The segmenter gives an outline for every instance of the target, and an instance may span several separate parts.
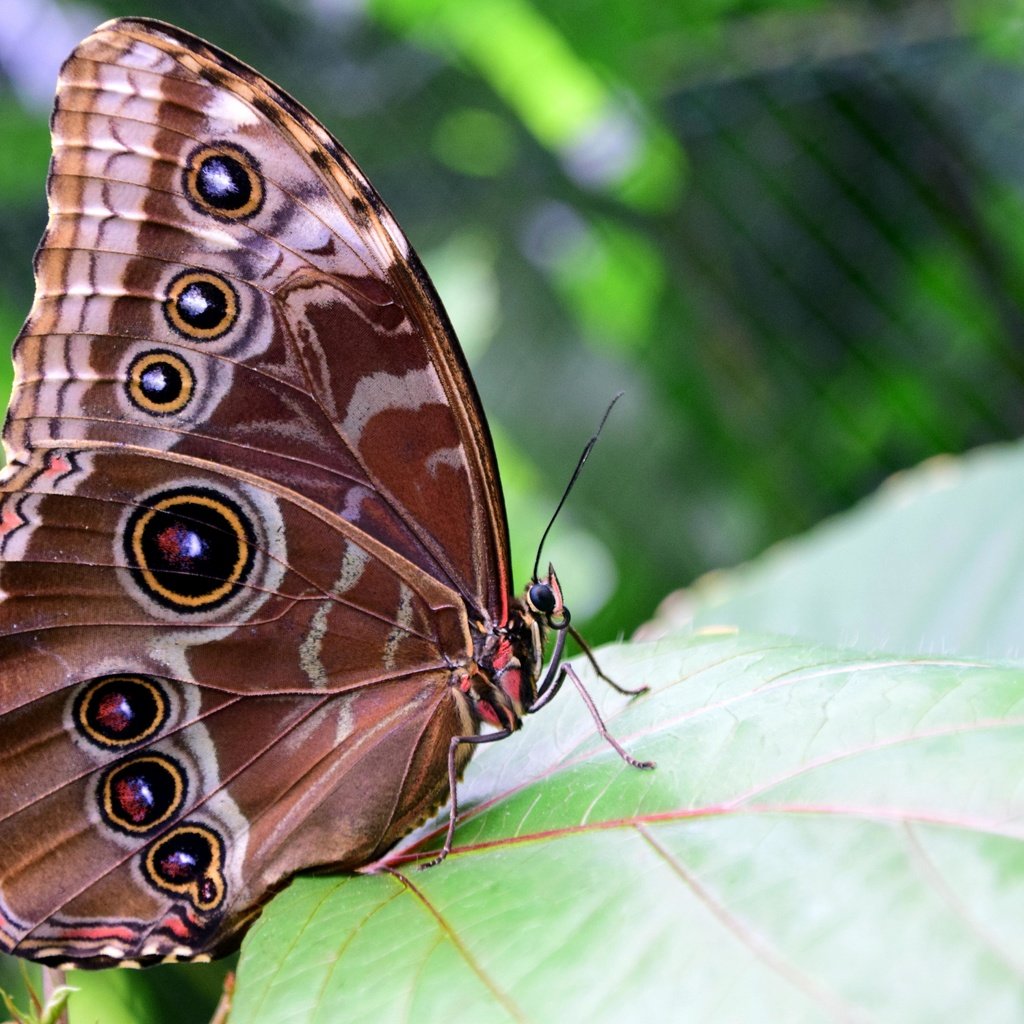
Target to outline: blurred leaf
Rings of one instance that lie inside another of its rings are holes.
[[[976,451],[962,458],[942,457],[898,476],[853,511],[834,518],[804,536],[777,546],[764,556],[738,569],[711,574],[667,600],[655,620],[639,632],[646,637],[713,625],[789,634],[811,641],[876,651],[925,652],[1000,659],[1024,657],[1024,536],[1019,527],[1018,504],[1024,472],[1024,445],[1016,444]]]
[[[444,295],[445,306],[467,359],[472,362],[481,356],[496,332],[501,311],[499,283],[496,272],[496,244],[490,236],[481,233],[452,234],[443,246],[430,250],[425,257],[431,268],[431,276],[440,294]]]
[[[0,193],[7,208],[25,202],[38,202],[41,198],[50,156],[50,137],[46,119],[25,110],[12,96],[0,94],[0,137],[3,141],[0,151]]]
[[[584,186],[612,190],[623,202],[641,209],[670,210],[679,196],[684,160],[675,139],[615,93],[599,70],[580,58],[567,37],[530,0],[477,0],[470,6],[455,0],[372,0],[371,9],[381,19],[433,47],[452,49],[476,68],[541,143],[560,155],[569,173]]]
[[[659,255],[644,235],[608,218],[595,218],[589,221],[565,204],[549,203],[536,210],[527,232],[526,252],[550,277],[556,289],[585,329],[593,344],[626,349],[645,347],[650,338],[665,284],[664,267]]]
[[[372,11],[429,43],[451,42],[483,69],[498,92],[508,100],[542,141],[557,147],[601,114],[605,105],[606,90],[592,71],[578,59],[566,41],[547,21],[538,8],[526,0],[481,0],[470,7],[450,0],[373,0]]]
[[[70,1024],[87,1024],[101,1021],[105,1024],[131,1024],[149,1019],[159,1012],[155,994],[147,984],[139,984],[128,970],[121,969],[98,972],[76,971],[71,976],[77,993],[70,1003]]]
[[[957,0],[955,6],[962,21],[976,33],[984,46],[995,56],[1019,64],[1024,52],[1024,5],[1018,0]]]
[[[207,1024],[220,995],[226,974],[234,967],[236,956],[215,963],[163,965],[136,971],[119,968],[101,971],[71,971],[68,982],[78,990],[69,1002],[70,1024],[148,1024],[165,1020],[179,1024]],[[243,1018],[234,1018],[235,1024],[240,1024]]]
[[[464,174],[485,177],[493,177],[505,171],[513,160],[515,143],[514,136],[507,122],[492,111],[480,108],[460,108],[447,114],[438,125],[434,137],[434,153],[442,160],[454,169]]]

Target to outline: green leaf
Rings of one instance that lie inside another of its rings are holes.
[[[762,557],[737,570],[711,574],[666,601],[654,622],[640,632],[649,638],[695,627],[730,625],[746,630],[788,634],[819,642],[876,651],[957,653],[966,656],[1003,659],[1024,657],[1024,537],[1019,524],[1019,506],[1024,468],[1024,446],[1017,444],[981,449],[961,458],[940,457],[894,478],[852,512],[840,515],[795,540],[778,545]]]
[[[0,988],[0,999],[13,1020],[8,1024],[59,1024],[66,1010],[69,998],[78,989],[65,985],[59,985],[53,989],[45,1003],[41,1002],[38,996],[33,992],[30,999],[31,1005],[27,1011],[20,1010],[9,993]]]
[[[724,1020],[1019,1020],[1024,969],[1024,790],[1024,669],[944,658],[865,657],[778,639],[730,635],[692,637],[602,651],[602,661],[617,678],[649,682],[656,692],[627,704],[588,678],[614,732],[635,754],[659,761],[655,773],[631,770],[601,741],[580,701],[568,692],[517,736],[477,755],[462,792],[467,809],[448,862],[424,873],[407,864],[383,875],[302,879],[280,896],[254,927],[242,950],[233,1019],[244,1022],[426,1020],[519,1021]]]
[[[61,1018],[65,1011],[69,997],[78,990],[73,987],[64,985],[54,989],[45,1005],[39,1018],[40,1024],[59,1024]]]

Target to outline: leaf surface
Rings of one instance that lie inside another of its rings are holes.
[[[449,861],[424,873],[408,862],[376,875],[299,879],[269,907],[243,946],[235,1011],[237,1021],[375,1021],[730,1020],[1019,1020],[1024,996],[1024,669],[939,657],[866,657],[771,637],[697,636],[603,650],[602,661],[617,678],[650,682],[655,692],[627,704],[588,677],[615,734],[637,755],[659,761],[655,773],[630,769],[602,742],[580,701],[567,692],[519,735],[477,754],[462,791],[466,811]]]
[[[751,631],[790,634],[812,641],[876,651],[949,653],[1001,659],[1024,659],[1024,535],[1019,516],[1024,472],[1024,445],[1018,443],[980,449],[962,457],[940,457],[896,476],[861,504],[738,569],[713,573],[666,599],[655,620],[637,634],[647,638],[710,625],[732,625]]]

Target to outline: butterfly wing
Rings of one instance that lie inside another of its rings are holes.
[[[0,822],[4,885],[0,914],[0,943],[19,954],[49,962],[96,966],[213,954],[230,949],[269,894],[294,872],[310,866],[311,848],[320,862],[350,868],[367,862],[413,825],[440,796],[443,765],[423,764],[455,728],[453,703],[436,697],[448,685],[446,674],[425,675],[401,685],[360,688],[343,695],[265,695],[245,698],[163,677],[113,673],[38,699],[9,715],[10,740],[4,755],[5,817]]]
[[[54,115],[49,224],[36,260],[37,298],[16,347],[16,385],[3,437],[9,460],[0,487],[0,726],[0,756],[0,946],[41,959],[97,964],[214,951],[229,943],[273,887],[297,869],[329,863],[352,867],[385,848],[445,796],[447,740],[475,727],[451,692],[452,673],[473,656],[467,616],[503,623],[507,608],[507,542],[499,484],[480,406],[443,312],[402,232],[346,153],[309,114],[255,72],[187,34],[153,22],[126,20],[105,25],[81,44],[63,68]],[[98,742],[112,728],[126,743]]]

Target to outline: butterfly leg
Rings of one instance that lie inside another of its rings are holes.
[[[592,666],[596,674],[616,691],[627,696],[637,696],[648,692],[650,688],[646,684],[636,688],[626,688],[616,682],[601,669],[591,648],[574,627],[570,626],[568,630]]]
[[[608,730],[592,698],[570,663],[562,667],[561,677],[554,687],[555,691],[561,684],[563,677],[568,676],[576,687],[589,711],[601,736],[619,755],[624,761],[634,767],[642,769],[654,769],[656,765],[654,761],[642,761],[635,758],[627,752]]]
[[[434,867],[441,863],[451,852],[458,815],[457,787],[458,779],[457,765],[456,761],[458,748],[462,743],[477,744],[495,742],[509,737],[513,732],[509,729],[504,729],[493,732],[479,735],[455,736],[450,741],[447,761],[450,789],[450,806],[449,821],[445,841],[438,855],[426,863],[419,865],[419,871]]]

